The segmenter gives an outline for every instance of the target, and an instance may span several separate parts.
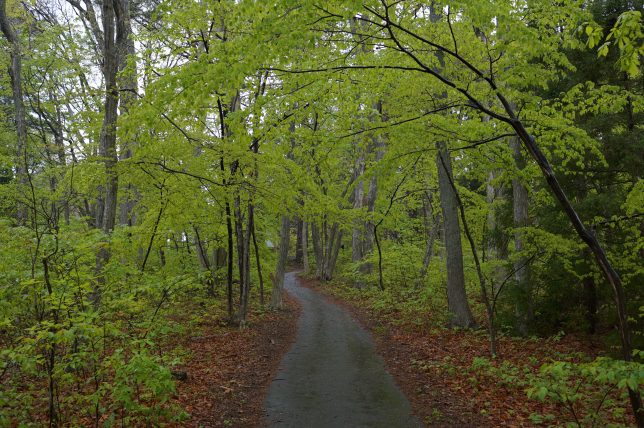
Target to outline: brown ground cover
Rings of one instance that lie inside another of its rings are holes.
[[[173,401],[191,414],[189,419],[177,426],[202,427],[256,427],[261,425],[264,414],[263,404],[267,389],[276,372],[280,362],[293,340],[296,332],[296,323],[299,313],[299,306],[294,299],[286,297],[284,311],[251,314],[247,328],[229,327],[221,320],[208,320],[193,332],[180,339],[180,344],[190,351],[190,357],[186,363],[174,370],[181,375],[183,371],[187,376],[186,381],[178,381],[176,397]]]

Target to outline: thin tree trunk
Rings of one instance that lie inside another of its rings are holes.
[[[273,284],[270,307],[273,309],[281,309],[283,306],[283,297],[284,279],[288,257],[288,253],[290,237],[290,222],[287,215],[282,215],[280,233],[279,254],[275,274],[271,276]]]
[[[209,273],[205,280],[206,289],[206,293],[210,296],[214,296],[214,273],[209,260],[208,255],[208,251],[203,241],[200,236],[198,228],[196,226],[192,226],[195,233],[195,243],[197,251],[197,257],[202,268],[204,270]]]
[[[148,260],[156,235],[160,221],[162,217],[163,211],[165,207],[164,203],[159,210],[159,212],[155,221],[152,233],[150,237],[149,243],[144,257],[140,269],[142,274],[145,270],[146,264]]]
[[[303,221],[302,226],[302,260],[304,273],[307,274],[309,270],[308,244],[308,223]]]
[[[195,244],[197,251],[197,258],[202,269],[209,271],[210,269],[210,265],[207,254],[207,249],[204,244],[199,234],[199,230],[196,226],[192,226],[195,233]]]
[[[462,248],[457,197],[450,184],[452,177],[451,163],[450,156],[445,143],[436,143],[438,153],[436,159],[438,174],[440,200],[443,216],[446,253],[447,285],[447,291],[448,309],[450,313],[450,326],[469,328],[476,325],[468,303],[465,287]]]
[[[261,266],[261,259],[256,237],[256,231],[255,222],[253,222],[252,233],[252,237],[255,253],[256,263],[259,282],[260,298],[260,303],[263,308],[265,302],[264,295],[264,287],[263,276]]]
[[[366,200],[367,212],[370,214],[374,212],[378,193],[378,181],[376,173],[370,179]],[[369,219],[365,225],[365,230],[363,246],[363,253],[367,254],[372,251],[374,242],[374,232],[375,224]],[[383,158],[385,150],[385,142],[386,136],[372,136],[372,144],[371,153],[375,153],[375,163],[379,162]],[[381,100],[375,103],[374,108],[378,113],[382,122],[388,121],[387,115],[383,112],[383,104]],[[372,263],[365,263],[363,267],[363,273],[370,274],[372,270]]]
[[[440,214],[434,215],[434,210],[432,204],[431,194],[423,196],[423,210],[425,226],[427,237],[426,245],[422,265],[419,273],[419,277],[416,285],[420,286],[425,279],[428,271],[431,259],[433,256],[435,240],[438,233],[440,218]]]
[[[245,324],[248,310],[248,305],[250,293],[250,245],[252,230],[254,226],[254,208],[252,202],[249,201],[247,211],[247,226],[244,232],[243,255],[244,280],[241,285],[240,312],[240,324]]]
[[[355,186],[351,197],[353,204],[353,208],[355,212],[361,211],[364,201],[364,181],[360,177],[364,174],[365,162],[365,155],[361,148],[360,153],[354,165],[354,181],[358,181]],[[356,263],[361,261],[364,255],[363,250],[364,223],[361,218],[362,214],[361,212],[353,222],[352,239],[351,238],[352,250],[352,262]]]
[[[296,230],[296,244],[295,259],[295,263],[298,264],[302,263],[303,252],[302,245],[303,221],[299,218],[295,220]]]
[[[225,205],[226,215],[227,241],[228,254],[227,255],[227,301],[228,317],[232,322],[233,314],[233,254],[234,248],[233,237],[232,216],[230,204],[227,200]]]

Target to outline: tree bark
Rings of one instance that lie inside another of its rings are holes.
[[[119,84],[120,89],[119,94],[119,105],[121,114],[127,114],[136,99],[136,95],[138,91],[138,86],[136,68],[136,51],[132,34],[132,28],[130,14],[130,0],[114,0],[117,19],[117,32],[116,47],[118,54],[118,70],[121,74]],[[123,225],[133,226],[137,220],[135,216],[134,211],[138,198],[138,193],[136,187],[128,182],[125,191],[125,200],[121,203],[119,215],[119,223]],[[135,141],[128,141],[121,144],[121,160],[128,159],[132,157]],[[128,61],[134,61],[134,68],[133,72],[128,72],[127,67]]]
[[[295,263],[299,264],[302,263],[303,252],[302,245],[303,221],[299,218],[295,220],[296,234]]]
[[[468,303],[465,287],[462,247],[457,198],[450,184],[452,173],[450,156],[446,144],[441,142],[436,144],[438,151],[436,162],[438,173],[440,200],[443,217],[446,254],[447,284],[447,291],[448,309],[450,313],[450,326],[468,328],[475,326],[475,322]],[[444,164],[440,161],[444,158]]]
[[[463,204],[452,177],[450,173],[447,177],[455,197],[463,226],[464,231],[470,246],[473,257],[481,291],[481,297],[485,306],[488,319],[488,329],[490,344],[490,349],[492,357],[496,357],[497,353],[497,345],[493,303],[489,297],[486,282],[486,278],[482,271],[481,265],[475,242],[469,228]],[[446,162],[444,155],[439,151],[439,156],[441,164],[445,170],[450,170]]]
[[[102,219],[102,228],[105,233],[111,233],[115,226],[117,202],[118,182],[116,171],[117,158],[116,143],[116,128],[119,93],[116,80],[119,60],[117,47],[115,41],[117,23],[114,2],[109,0],[103,2],[103,31],[104,47],[103,70],[105,85],[104,118],[100,136],[99,155],[103,160],[105,169],[105,179],[102,203],[103,208]]]
[[[528,334],[528,330],[533,317],[531,289],[529,275],[529,269],[526,256],[520,256],[515,260],[514,265],[515,274],[514,275],[518,293],[517,292],[515,308],[517,319],[517,331],[524,336]],[[514,235],[515,252],[520,255],[525,246],[524,237],[525,232],[521,229],[529,225],[528,208],[528,193],[527,189],[523,184],[520,178],[516,177],[512,180],[513,196],[513,222],[515,230]],[[510,142],[513,153],[514,161],[520,173],[525,167],[525,161],[522,155],[520,143],[517,137],[513,137]]]
[[[288,255],[290,236],[290,222],[287,215],[282,215],[281,222],[280,234],[279,253],[275,275],[272,276],[273,286],[270,307],[273,309],[281,309],[283,306],[283,298],[284,278],[286,270],[286,266],[288,259]]]
[[[359,149],[360,153],[354,165],[354,181],[357,181],[351,196],[353,208],[356,212],[361,211],[364,201],[364,181],[360,177],[364,174],[365,164],[365,155],[363,149]],[[351,242],[352,246],[352,262],[356,263],[361,261],[364,255],[363,250],[364,222],[361,218],[362,212],[356,218],[353,223],[352,238]]]
[[[240,324],[244,324],[246,321],[250,291],[250,245],[252,230],[254,226],[254,208],[252,202],[249,200],[247,210],[247,223],[246,228],[243,234],[243,250],[240,256],[242,257],[243,281],[240,280],[240,301],[239,320]]]
[[[322,278],[324,259],[320,232],[319,227],[317,223],[311,223],[311,231],[312,243],[314,252],[314,256],[316,264],[316,272],[315,274],[316,278],[320,279]]]
[[[309,270],[308,244],[308,223],[303,221],[302,228],[302,258],[303,270],[306,275]]]
[[[10,63],[9,72],[12,89],[12,95],[14,107],[14,123],[16,128],[17,142],[15,154],[15,161],[16,177],[18,184],[23,185],[27,183],[27,136],[26,115],[25,111],[22,87],[22,69],[21,46],[17,35],[6,14],[6,0],[0,0],[0,29],[10,45]],[[18,224],[24,224],[27,218],[27,211],[25,207],[19,207],[16,213],[16,220]]]
[[[264,295],[264,286],[262,270],[261,265],[261,259],[256,237],[256,231],[255,222],[253,222],[252,233],[252,237],[255,253],[256,263],[259,282],[260,299],[260,303],[263,308],[265,302]]]

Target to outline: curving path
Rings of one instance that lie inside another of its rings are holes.
[[[296,341],[281,363],[277,376],[271,383],[265,405],[269,427],[353,427],[418,427],[422,425],[412,415],[410,404],[384,367],[382,360],[376,353],[370,335],[353,320],[347,311],[327,301],[317,293],[300,285],[294,272],[286,273],[285,288],[302,304],[302,314],[299,319]]]

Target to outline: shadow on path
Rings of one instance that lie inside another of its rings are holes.
[[[369,334],[351,318],[348,312],[324,299],[321,295],[301,286],[294,272],[286,273],[285,287],[302,305],[302,314],[299,319],[296,341],[281,363],[277,376],[271,383],[265,405],[269,427],[401,427],[418,427],[422,425],[412,415],[410,404],[384,367],[382,359],[377,355]]]

